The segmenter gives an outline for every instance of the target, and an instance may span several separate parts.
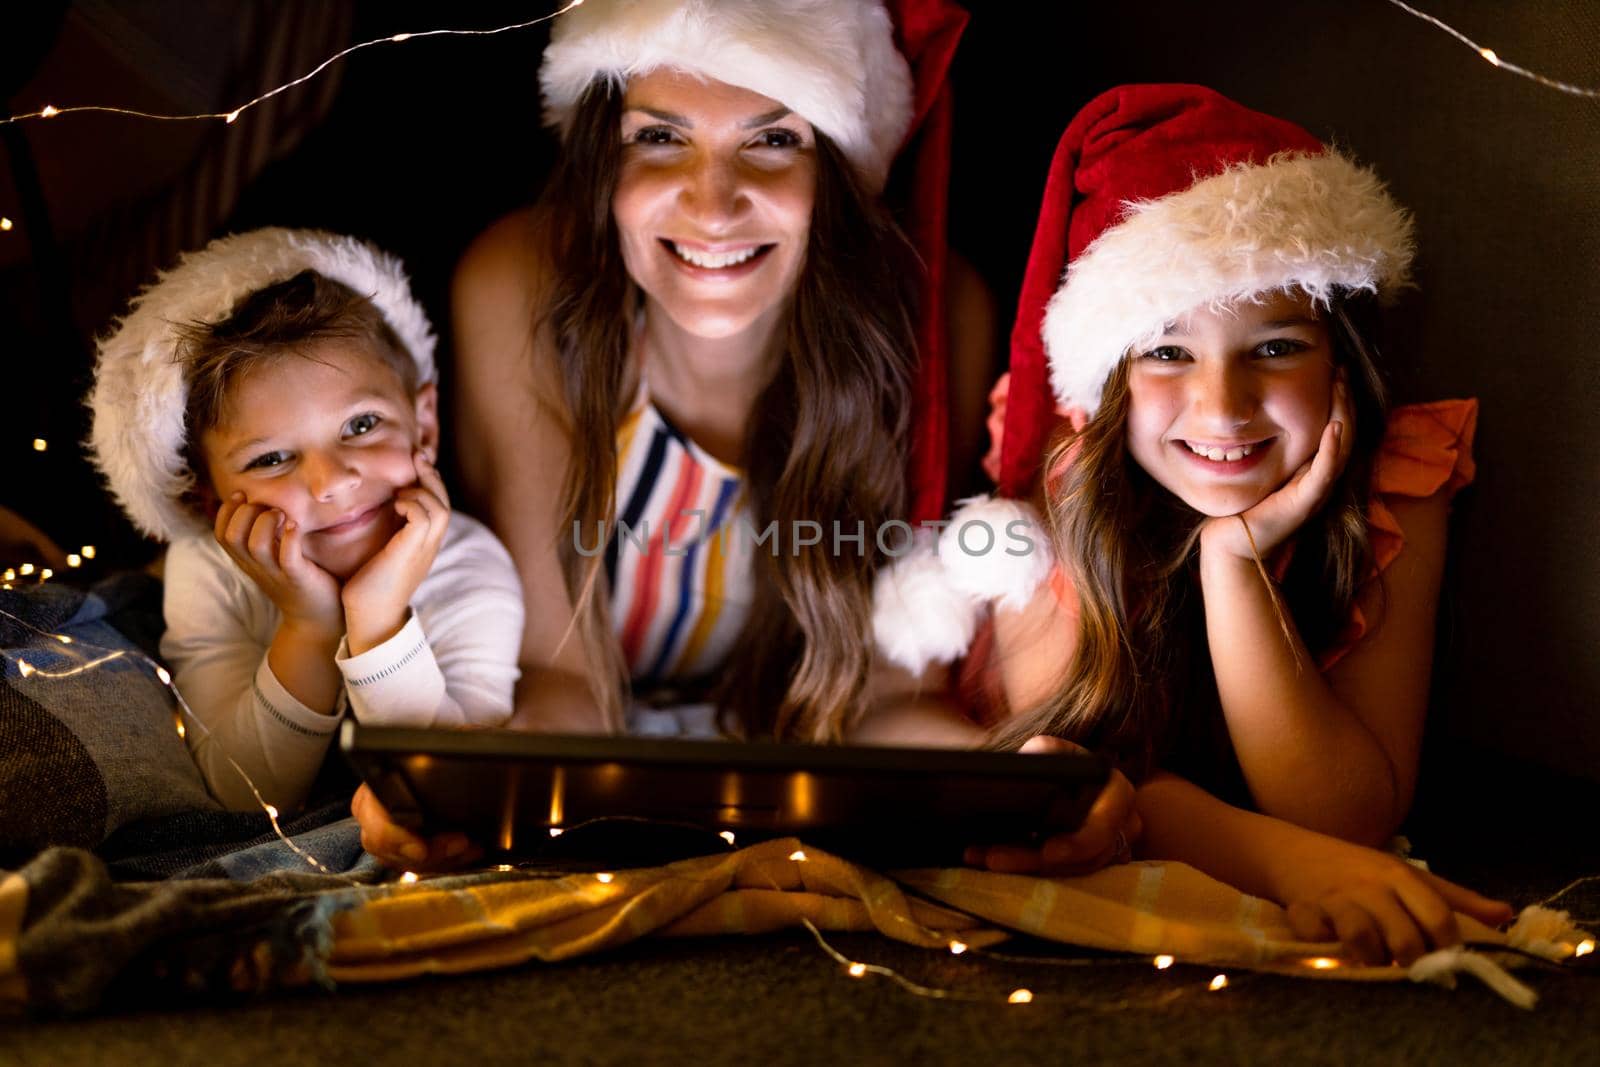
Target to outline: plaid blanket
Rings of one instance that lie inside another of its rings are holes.
[[[51,849],[19,871],[0,875],[0,1006],[37,1012],[83,1012],[136,987],[143,996],[393,980],[424,974],[475,972],[535,961],[561,961],[616,947],[642,937],[756,934],[809,924],[822,931],[871,931],[916,945],[947,951],[952,940],[984,948],[1018,931],[1081,946],[1323,978],[1448,981],[1458,971],[1474,972],[1515,1003],[1532,1007],[1532,994],[1485,954],[1458,948],[1431,955],[1412,968],[1353,966],[1339,959],[1339,946],[1294,941],[1281,907],[1239,892],[1181,864],[1148,862],[1117,866],[1077,879],[1040,879],[961,869],[877,873],[789,838],[645,869],[559,874],[507,869],[367,886],[349,877],[280,872],[247,883],[202,879],[129,884],[110,881],[102,862],[83,850]],[[1583,936],[1559,914],[1531,908],[1507,934],[1458,916],[1468,941],[1511,945],[1555,959]]]

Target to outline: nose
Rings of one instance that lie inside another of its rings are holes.
[[[336,451],[307,453],[302,462],[302,469],[308,490],[315,500],[322,502],[332,501],[358,486],[362,480],[359,470],[344,454]]]
[[[684,215],[706,236],[715,237],[731,231],[739,223],[751,205],[738,159],[705,153],[698,155],[687,167],[679,194],[679,206]]]
[[[1259,400],[1255,379],[1248,366],[1233,360],[1217,360],[1204,367],[1201,372],[1190,377],[1190,410],[1207,426],[1216,430],[1232,430],[1247,424],[1254,416]]]

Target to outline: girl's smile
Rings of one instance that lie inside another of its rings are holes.
[[[1175,323],[1146,351],[1133,355],[1129,373],[1128,449],[1136,462],[1162,486],[1208,517],[1242,513],[1288,481],[1315,453],[1331,412],[1334,375],[1330,338],[1317,310],[1304,294],[1279,291],[1263,296],[1260,302],[1240,302],[1221,309],[1199,308]]]

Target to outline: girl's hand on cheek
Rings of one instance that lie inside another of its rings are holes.
[[[1142,834],[1142,823],[1134,805],[1135,790],[1122,771],[1114,770],[1081,824],[1070,832],[1049,835],[1039,846],[1005,845],[971,846],[963,857],[968,864],[1001,873],[1065,876],[1087,874],[1113,863],[1126,862],[1132,859],[1132,847]],[[1028,741],[1020,750],[1024,752],[1059,753],[1086,750],[1076,744],[1054,737],[1038,736]]]
[[[418,478],[417,484],[397,491],[392,505],[404,523],[386,545],[346,581],[342,595],[350,652],[356,656],[388,640],[406,624],[411,597],[432,566],[449,525],[450,511],[447,491],[436,469],[420,450],[413,456]]]
[[[242,492],[236,492],[220,506],[214,524],[214,536],[231,558],[278,608],[285,623],[311,634],[337,641],[344,628],[338,580],[303,555],[303,531],[278,509],[248,502]]]
[[[1263,560],[1287,540],[1326,503],[1333,486],[1347,464],[1354,439],[1347,389],[1342,370],[1334,384],[1331,415],[1321,434],[1316,453],[1296,471],[1289,481],[1240,515],[1207,518],[1201,532],[1202,557],[1221,555],[1249,561]]]

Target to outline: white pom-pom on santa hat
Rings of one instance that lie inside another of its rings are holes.
[[[875,192],[882,189],[892,159],[914,118],[911,68],[895,46],[890,15],[879,0],[587,0],[556,22],[539,71],[546,123],[565,133],[577,103],[595,80],[606,79],[621,87],[629,77],[668,67],[750,90],[786,105],[834,141]]]
[[[937,551],[951,588],[979,602],[995,602],[1006,609],[1022,610],[1049,575],[1054,561],[1047,533],[1034,508],[1020,500],[976,495],[959,502],[940,538]]]
[[[414,297],[401,261],[356,238],[318,231],[266,228],[217,239],[198,252],[189,253],[131,301],[131,310],[100,343],[94,385],[87,400],[93,414],[89,454],[128,516],[146,534],[167,542],[187,532],[205,530],[204,521],[180,501],[194,484],[185,459],[187,388],[178,355],[179,326],[223,321],[242,297],[311,269],[371,300],[414,361],[419,385],[435,381],[435,335],[424,310]]]
[[[921,537],[906,555],[878,570],[873,589],[873,629],[876,646],[887,659],[914,674],[919,674],[931,663],[949,663],[964,653],[970,645],[984,609],[983,603],[953,587],[932,537]]]

